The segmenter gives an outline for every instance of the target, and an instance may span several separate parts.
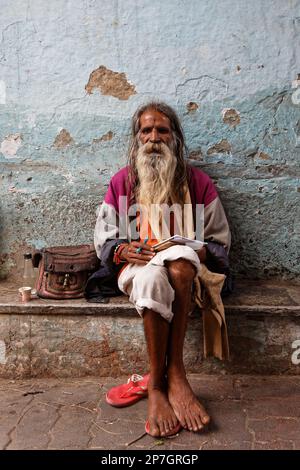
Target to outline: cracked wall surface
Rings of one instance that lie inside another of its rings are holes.
[[[299,18],[300,0],[263,2],[190,0],[159,1],[95,2],[55,0],[47,3],[41,1],[3,0],[1,4],[0,37],[0,278],[21,270],[20,256],[26,248],[49,245],[86,243],[92,240],[97,206],[102,200],[110,178],[125,163],[131,116],[137,107],[151,99],[163,100],[176,108],[181,119],[190,153],[190,163],[201,168],[211,176],[220,194],[232,228],[231,264],[239,277],[258,277],[299,278],[300,116],[300,79]]]

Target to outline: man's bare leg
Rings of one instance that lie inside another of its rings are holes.
[[[167,266],[171,283],[175,291],[175,300],[173,304],[173,310],[174,316],[170,328],[167,356],[168,399],[176,415],[182,426],[192,431],[197,431],[203,428],[210,420],[209,416],[193,392],[187,379],[183,361],[183,349],[188,317],[191,305],[191,292],[192,284],[195,274],[195,269],[190,262],[180,258],[179,260],[168,262]]]
[[[147,344],[150,368],[150,377],[148,385],[148,419],[150,426],[150,434],[153,436],[164,436],[178,424],[176,416],[168,400],[167,394],[166,377],[166,357],[170,324],[157,313],[149,309],[145,308],[143,316],[145,335]]]

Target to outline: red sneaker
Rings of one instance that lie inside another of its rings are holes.
[[[180,432],[182,429],[182,427],[180,423],[178,423],[176,427],[171,430],[166,434],[161,436],[151,436],[156,438],[159,437],[163,437],[161,438],[169,437],[173,436]],[[150,425],[148,420],[147,419],[145,426],[145,432],[148,434],[150,434]]]
[[[149,378],[149,374],[142,376],[137,374],[133,374],[128,380],[126,384],[123,384],[112,388],[107,392],[106,397],[106,402],[112,406],[119,407],[123,407],[131,405],[135,403],[148,395],[148,390],[147,390]]]

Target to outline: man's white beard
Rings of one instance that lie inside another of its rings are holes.
[[[177,159],[173,151],[165,143],[146,143],[145,145],[141,145],[138,151],[136,161],[136,168],[138,173],[139,183],[139,187],[137,197],[137,203],[146,209],[146,213],[142,211],[141,216],[147,219],[153,231],[154,238],[160,239],[162,234],[162,220],[166,218],[163,215],[163,208],[162,204],[171,204],[175,203],[174,184],[174,180],[177,163]]]
[[[145,145],[141,145],[138,151],[136,161],[136,168],[138,173],[139,183],[139,189],[137,198],[137,202],[146,206],[153,204],[171,203],[175,195],[173,193],[175,172],[177,164],[177,159],[174,153],[165,143],[146,143]]]

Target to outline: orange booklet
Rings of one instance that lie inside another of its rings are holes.
[[[174,236],[168,238],[152,246],[153,247],[155,251],[160,251],[168,248],[175,245],[183,245],[188,246],[192,248],[196,251],[200,250],[203,246],[207,244],[206,242],[195,240],[178,235],[174,235]]]

